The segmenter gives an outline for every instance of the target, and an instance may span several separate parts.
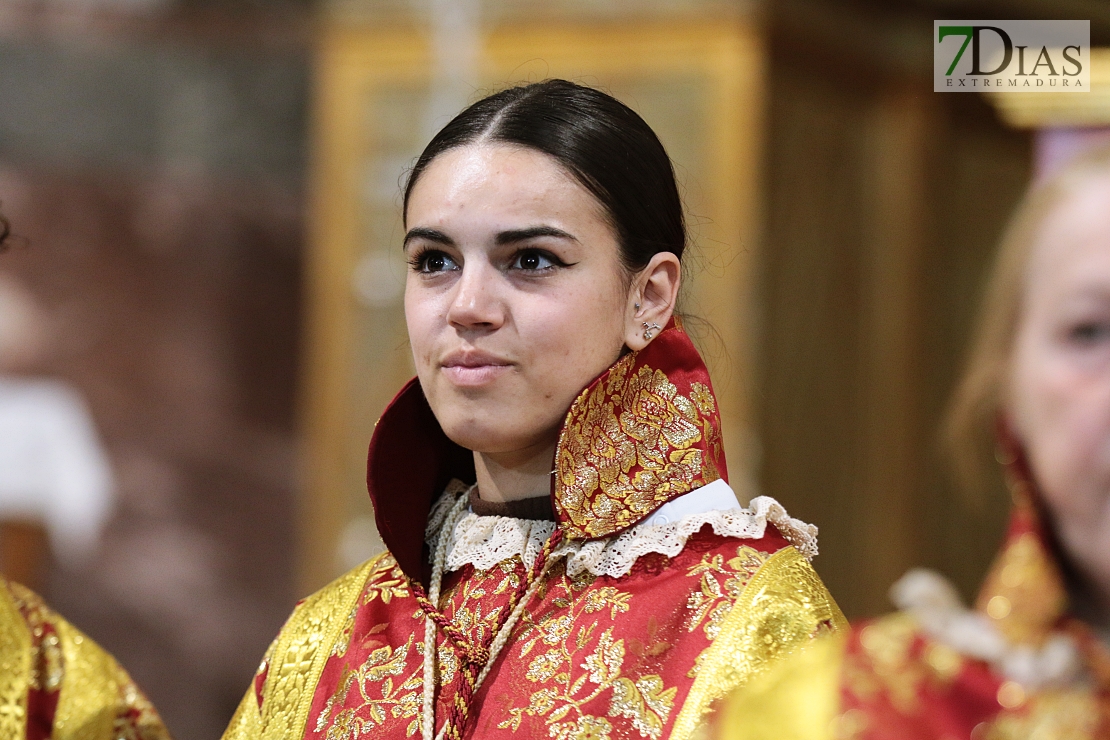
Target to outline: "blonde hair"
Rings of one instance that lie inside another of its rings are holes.
[[[998,414],[1004,409],[1014,342],[1022,309],[1027,268],[1036,239],[1046,218],[1080,186],[1094,177],[1110,177],[1110,147],[1100,147],[1077,157],[1045,181],[1033,185],[1019,204],[1003,235],[986,286],[975,327],[966,367],[949,404],[943,429],[946,446],[961,482],[973,490],[980,489],[991,467],[990,463],[995,447],[995,425]]]

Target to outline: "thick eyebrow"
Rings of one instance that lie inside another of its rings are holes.
[[[569,233],[557,228],[549,226],[536,226],[522,229],[499,232],[496,238],[497,245],[504,245],[528,240],[539,237],[553,237],[565,239],[578,242],[576,237]]]
[[[402,245],[403,248],[407,246],[409,242],[415,239],[424,239],[431,242],[448,246],[454,246],[453,240],[444,233],[437,230],[425,227],[415,227],[406,233]]]

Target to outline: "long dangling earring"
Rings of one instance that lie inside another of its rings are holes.
[[[1065,580],[1054,552],[1057,548],[1028,458],[1022,444],[1004,415],[1000,412],[995,419],[997,449],[996,458],[1003,467],[1014,504],[1007,538],[986,577],[977,599],[977,609],[991,618],[993,624],[1011,641],[1025,643],[1043,640],[1051,631],[1068,608],[1068,595]]]

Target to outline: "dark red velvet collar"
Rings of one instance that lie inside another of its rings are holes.
[[[681,495],[727,475],[720,431],[720,417],[706,367],[686,333],[674,321],[643,350],[627,354],[584,389],[567,413],[556,450],[551,491],[553,509],[567,539],[589,540],[611,536],[639,523],[660,506]],[[426,560],[424,529],[432,505],[452,478],[472,483],[475,477],[472,453],[449,440],[434,417],[417,379],[410,380],[385,410],[376,427],[369,447],[367,483],[381,537],[403,570],[412,577],[422,578]]]

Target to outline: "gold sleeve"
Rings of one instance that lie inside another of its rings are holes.
[[[237,708],[221,740],[257,740],[261,737],[262,731],[261,715],[257,701],[253,681]]]
[[[27,694],[31,679],[32,661],[32,641],[30,631],[9,593],[4,581],[0,578],[0,737],[5,738],[25,737],[27,716]]]
[[[221,740],[284,740],[303,737],[313,696],[331,650],[353,611],[370,575],[383,556],[379,556],[346,574],[306,599],[296,608],[272,645],[269,666],[262,692],[263,700],[259,709],[252,683]]]
[[[69,623],[59,618],[54,624],[62,650],[64,673],[54,725],[53,740],[168,740],[169,735],[153,707],[114,658]]]
[[[821,637],[802,647],[768,672],[735,691],[725,701],[715,719],[715,740],[834,740],[834,722],[840,710],[840,678],[844,655],[844,638],[838,634]]]
[[[720,700],[771,669],[818,635],[847,629],[847,621],[810,563],[794,547],[787,547],[773,554],[760,568],[744,588],[724,621],[716,639],[699,657],[696,677],[672,732],[673,739],[684,740],[694,737],[707,712]]]
[[[111,655],[49,608],[38,595],[19,585],[0,579],[0,702],[0,737],[23,737],[26,733],[28,691],[59,692],[51,737],[55,740],[169,740],[169,735],[155,709]],[[37,659],[46,665],[42,675],[36,675],[33,666]],[[34,636],[42,641],[37,647]]]

